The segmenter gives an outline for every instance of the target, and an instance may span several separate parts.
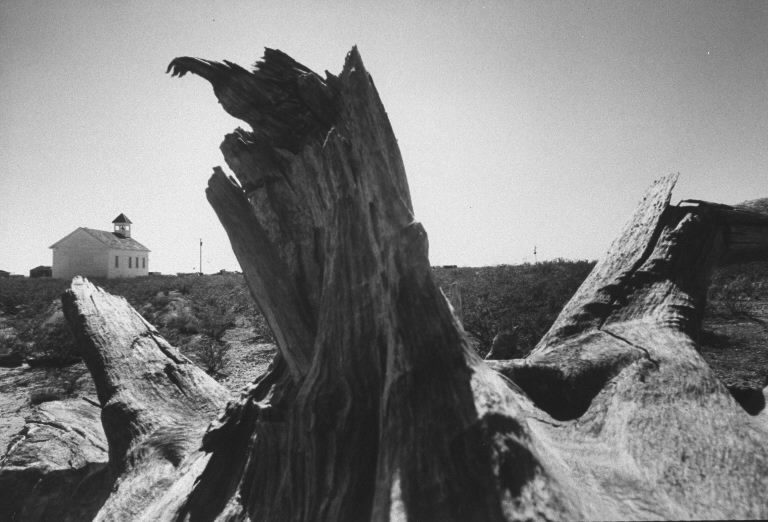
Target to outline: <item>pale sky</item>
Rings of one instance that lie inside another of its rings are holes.
[[[199,237],[203,239],[203,271],[238,268],[225,234],[203,193],[213,165],[225,165],[218,147],[225,134],[241,124],[223,112],[206,81],[196,77],[173,78],[165,74],[167,64],[176,56],[228,59],[250,67],[267,47],[279,48],[316,71],[340,72],[346,52],[356,44],[386,106],[403,154],[417,217],[428,229],[431,263],[473,266],[532,262],[534,244],[542,258],[596,259],[603,254],[650,182],[669,171],[682,173],[673,200],[692,198],[728,203],[768,196],[768,2],[660,2],[430,1],[386,2],[190,1],[0,1],[0,269],[26,274],[32,266],[52,264],[49,246],[79,226],[111,230],[111,220],[123,211],[133,222],[133,236],[152,250],[149,269],[166,273],[197,270]]]

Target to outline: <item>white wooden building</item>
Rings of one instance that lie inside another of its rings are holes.
[[[77,275],[92,277],[115,278],[146,276],[149,271],[149,262],[148,255],[150,250],[131,237],[131,222],[122,212],[113,222],[114,228],[112,232],[80,227],[49,247],[53,250],[52,277],[69,279]]]

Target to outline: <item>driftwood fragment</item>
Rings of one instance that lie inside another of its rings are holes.
[[[101,419],[109,447],[109,465],[115,482],[114,491],[100,511],[101,518],[125,519],[139,516],[147,504],[160,497],[169,483],[177,479],[181,462],[191,455],[196,459],[206,459],[199,449],[201,437],[208,424],[224,407],[229,396],[225,389],[175,349],[123,298],[110,295],[81,277],[75,277],[70,288],[62,297],[64,312],[78,343],[87,366],[94,380],[101,408]]]
[[[206,195],[227,232],[250,289],[276,335],[279,351],[271,369],[235,400],[207,430],[199,452],[190,440],[224,400],[217,387],[197,377],[137,318],[90,302],[112,302],[82,281],[75,281],[66,309],[100,390],[105,426],[118,485],[99,516],[106,518],[128,515],[150,519],[353,520],[436,520],[760,518],[768,517],[768,424],[765,410],[751,416],[739,407],[696,352],[696,337],[710,268],[724,252],[740,252],[743,242],[762,244],[765,220],[712,204],[668,205],[675,176],[664,177],[650,189],[631,222],[531,354],[523,360],[482,361],[468,348],[463,329],[431,276],[425,231],[414,219],[402,160],[385,112],[356,48],[351,51],[340,75],[321,78],[279,51],[269,50],[251,72],[230,63],[177,57],[168,68],[177,76],[190,72],[209,80],[224,109],[252,126],[226,136],[221,150],[237,181],[215,168]],[[192,422],[173,459],[150,443],[154,434],[182,422]],[[142,365],[122,365],[139,353]],[[169,422],[164,412],[184,411]],[[153,493],[139,496],[142,483]]]

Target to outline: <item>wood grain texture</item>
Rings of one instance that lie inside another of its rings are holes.
[[[541,425],[541,437],[560,452],[570,480],[582,484],[582,493],[603,504],[587,518],[647,519],[766,518],[768,503],[760,492],[768,485],[768,436],[765,410],[751,417],[734,400],[698,353],[696,344],[711,270],[719,260],[757,253],[766,247],[761,235],[742,230],[768,230],[765,216],[711,203],[687,202],[671,207],[668,199],[677,176],[665,176],[651,187],[620,236],[573,297],[543,339],[526,359],[488,363],[520,386],[536,405],[561,422]]]
[[[253,134],[240,130],[226,138],[221,148],[240,185],[216,170],[206,192],[229,237],[253,294],[276,334],[281,358],[269,378],[274,385],[257,385],[243,403],[229,412],[207,436],[205,448],[213,453],[211,461],[188,505],[188,515],[206,517],[227,509],[228,499],[239,497],[250,518],[274,520],[386,520],[399,511],[419,520],[504,520],[504,509],[498,493],[511,487],[517,496],[525,482],[519,473],[547,475],[531,455],[525,471],[501,473],[491,462],[505,458],[516,436],[526,431],[516,420],[508,424],[495,418],[507,418],[509,405],[486,405],[484,415],[477,414],[475,387],[484,398],[509,391],[496,376],[490,385],[473,378],[480,363],[467,348],[461,327],[431,278],[425,231],[414,219],[401,156],[385,112],[357,51],[352,50],[339,77],[329,75],[322,84],[312,75],[311,88],[328,94],[331,109],[292,137],[294,148],[279,150],[280,162],[264,158],[263,127]],[[248,86],[266,94],[278,83],[309,107],[313,96],[301,94],[307,84],[304,69],[282,61],[269,64],[269,77],[255,71]],[[536,510],[562,513],[561,499],[535,496]],[[231,473],[232,463],[244,453],[251,456],[238,473]],[[171,65],[176,68],[196,62],[181,59]],[[495,434],[503,434],[504,443],[490,443]],[[242,440],[244,445],[234,452],[231,440]],[[255,438],[259,444],[246,448],[244,442]]]
[[[83,278],[75,277],[70,288],[62,297],[64,312],[95,383],[101,408],[101,419],[109,447],[109,463],[116,493],[109,497],[97,518],[106,519],[124,519],[137,517],[149,502],[161,494],[165,485],[178,477],[180,464],[190,455],[203,457],[198,450],[203,432],[209,423],[224,407],[229,396],[225,389],[173,347],[123,298],[110,295]]]
[[[341,74],[320,77],[280,52],[269,50],[253,69],[193,58],[176,58],[168,68],[175,75],[195,74],[209,81],[224,109],[252,126],[227,135],[221,147],[235,180],[216,167],[206,193],[231,242],[250,289],[275,334],[279,352],[270,369],[225,408],[206,430],[199,452],[191,442],[223,402],[217,387],[199,377],[138,317],[82,281],[74,281],[67,315],[85,349],[105,409],[104,422],[118,484],[99,516],[104,519],[129,516],[155,520],[402,520],[435,521],[740,518],[768,518],[768,423],[765,410],[749,415],[736,403],[696,351],[696,341],[710,270],[723,256],[746,257],[764,253],[766,221],[754,213],[702,202],[669,203],[676,176],[664,176],[649,189],[627,226],[527,359],[482,361],[471,351],[460,321],[431,277],[426,233],[414,216],[403,163],[389,120],[356,48],[350,51]],[[155,433],[191,422],[173,459],[160,445],[149,443]]]

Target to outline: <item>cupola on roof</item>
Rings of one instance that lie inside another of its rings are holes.
[[[111,222],[114,223],[119,223],[132,224],[132,223],[129,218],[122,213],[121,213]]]

